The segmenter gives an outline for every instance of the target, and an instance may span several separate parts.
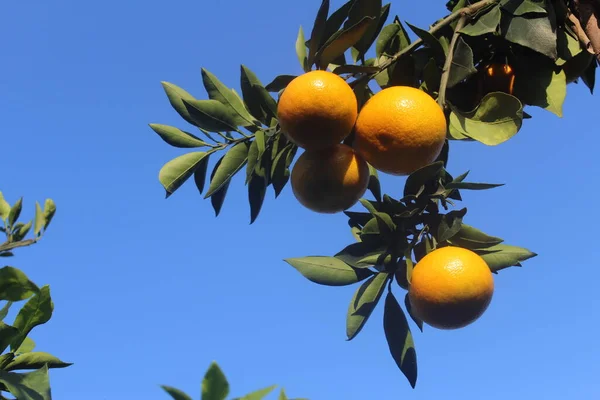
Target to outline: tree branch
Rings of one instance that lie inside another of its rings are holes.
[[[573,29],[579,40],[583,49],[587,51],[592,54],[594,53],[590,40],[587,36],[578,18],[570,12],[568,12],[568,20],[573,24]]]
[[[600,6],[595,0],[575,0],[575,10],[578,15],[578,18],[585,33],[589,39],[594,53],[598,62],[600,62]]]
[[[449,46],[448,51],[442,73],[438,95],[438,103],[444,110],[446,106],[446,91],[450,72],[452,63],[455,46],[458,39],[460,35],[460,30],[465,26],[468,16],[465,14],[460,17],[456,26]]]
[[[16,242],[7,242],[0,245],[0,253],[6,252],[14,249],[22,247],[26,247],[34,244],[37,243],[37,239],[29,239],[25,240]]]

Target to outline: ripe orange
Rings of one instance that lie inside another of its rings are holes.
[[[293,79],[285,89],[280,97],[277,108],[279,124],[283,133],[294,143],[300,147],[309,150],[317,150],[326,148],[340,142],[350,134],[356,120],[358,112],[358,106],[356,96],[344,79],[329,71],[315,70],[303,74]]]
[[[435,161],[444,144],[446,133],[446,119],[442,110],[433,98],[421,90],[406,86],[394,86],[382,90],[369,99],[360,111],[355,126],[355,137],[353,146],[365,159],[369,163],[378,170],[394,175],[407,175],[422,167]]]
[[[366,191],[369,181],[369,168],[366,162],[350,147],[344,144],[336,144],[324,150],[307,150],[299,157],[292,170],[291,177],[291,184],[294,195],[301,204],[311,210],[322,213],[334,213],[342,211],[354,205]]]
[[[475,321],[485,312],[491,301],[494,290],[494,283],[492,273],[487,264],[479,255],[470,250],[458,247],[448,246],[434,250],[421,259],[414,268],[409,289],[409,297],[413,312],[425,322],[434,327],[441,329],[455,329],[464,327]]]

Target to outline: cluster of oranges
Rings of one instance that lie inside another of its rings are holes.
[[[364,195],[369,182],[369,164],[379,171],[395,175],[406,175],[436,160],[443,146],[446,136],[446,119],[442,110],[431,96],[416,88],[404,86],[390,87],[382,90],[369,99],[359,112],[355,93],[345,80],[332,72],[316,70],[300,75],[290,82],[280,97],[278,104],[278,118],[281,129],[288,139],[304,150],[292,169],[291,182],[293,193],[301,204],[314,211],[324,213],[336,213],[351,207]],[[354,139],[351,147],[342,143],[350,134],[354,134]]]
[[[318,70],[308,72],[292,80],[281,95],[278,104],[278,116],[281,129],[288,139],[304,150],[292,169],[291,182],[294,195],[302,205],[314,211],[324,213],[336,213],[353,206],[364,194],[368,186],[370,173],[369,164],[379,171],[394,175],[407,175],[420,168],[435,161],[444,145],[447,127],[445,115],[434,99],[423,91],[412,87],[400,86],[386,88],[373,95],[359,111],[357,99],[352,89],[345,80],[331,72]],[[414,268],[409,289],[409,297],[413,313],[429,325],[443,329],[454,329],[464,327],[479,318],[488,307],[495,289],[492,274],[484,259],[473,251],[458,247],[446,246],[434,250],[422,258]],[[341,143],[351,134],[355,135],[351,146]]]

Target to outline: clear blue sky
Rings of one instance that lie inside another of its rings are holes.
[[[293,49],[299,24],[309,30],[319,1],[297,2],[272,0],[213,2],[202,0],[103,2],[61,1],[2,2],[0,102],[2,113],[1,189],[11,202],[23,194],[31,217],[34,201],[52,197],[59,207],[53,224],[41,244],[21,251],[9,262],[27,272],[37,284],[50,284],[56,308],[52,321],[32,333],[39,348],[76,365],[50,374],[56,400],[168,399],[157,385],[174,385],[198,398],[201,377],[212,360],[217,360],[226,372],[235,396],[275,383],[285,386],[289,395],[319,400],[408,399],[593,399],[600,395],[598,330],[599,320],[597,222],[598,132],[596,124],[600,100],[581,85],[570,85],[562,120],[545,111],[529,110],[534,116],[514,139],[498,147],[453,143],[449,168],[454,175],[471,169],[472,180],[508,183],[495,191],[463,193],[470,224],[539,253],[538,257],[496,276],[496,296],[484,317],[463,330],[447,332],[426,327],[425,333],[414,332],[420,371],[416,390],[412,390],[389,356],[383,333],[381,306],[355,341],[345,342],[345,313],[355,287],[331,288],[310,284],[281,259],[309,255],[332,255],[352,241],[344,215],[322,216],[299,207],[288,186],[277,201],[270,190],[263,211],[255,224],[250,227],[246,190],[241,176],[234,179],[220,217],[215,218],[209,201],[202,200],[191,181],[167,201],[156,176],[163,163],[184,152],[167,146],[147,125],[152,122],[187,127],[170,107],[159,81],[172,82],[205,99],[199,68],[204,67],[237,89],[241,62],[252,68],[266,84],[276,74],[301,72]],[[423,28],[445,12],[444,1],[423,1],[412,7],[394,0],[392,13]],[[382,177],[384,191],[397,197],[402,191],[403,179]]]

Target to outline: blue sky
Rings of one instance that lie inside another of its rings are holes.
[[[52,2],[2,2],[0,31],[3,61],[0,67],[0,105],[2,112],[1,190],[11,202],[23,194],[29,217],[35,200],[53,197],[59,210],[43,242],[20,252],[10,263],[24,270],[37,284],[50,284],[56,308],[52,321],[32,333],[39,348],[76,365],[50,373],[55,398],[61,400],[167,399],[158,384],[177,386],[198,398],[201,377],[212,360],[218,360],[231,382],[233,396],[275,383],[285,386],[289,395],[319,400],[414,399],[594,398],[600,394],[597,361],[600,357],[597,283],[600,279],[596,228],[600,213],[594,204],[599,192],[594,178],[600,174],[596,120],[599,101],[581,85],[570,85],[562,120],[543,110],[528,110],[533,116],[514,139],[497,147],[459,143],[452,145],[449,169],[454,175],[470,169],[473,180],[508,184],[492,191],[463,194],[468,223],[540,254],[523,267],[505,270],[495,277],[496,291],[491,306],[480,320],[463,330],[414,332],[419,365],[418,387],[413,391],[390,358],[382,329],[382,307],[377,308],[363,332],[352,342],[345,342],[345,312],[355,287],[329,288],[310,283],[281,260],[306,255],[332,255],[352,241],[344,215],[318,215],[300,207],[288,186],[276,201],[271,190],[256,224],[250,226],[246,190],[241,176],[233,180],[221,216],[215,218],[209,201],[201,199],[191,181],[166,201],[156,175],[163,163],[184,152],[165,145],[147,124],[152,122],[187,127],[170,107],[159,81],[170,81],[205,99],[199,68],[206,67],[228,85],[238,88],[240,63],[252,68],[266,84],[275,75],[300,73],[293,47],[299,24],[309,30],[319,2],[244,1],[94,2],[59,0]],[[445,11],[443,1],[423,1],[415,8],[394,0],[391,14],[424,28]],[[400,196],[404,180],[385,176],[381,178],[385,193]]]

